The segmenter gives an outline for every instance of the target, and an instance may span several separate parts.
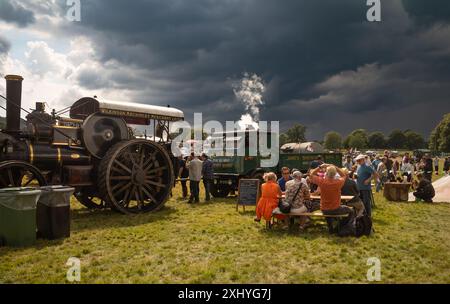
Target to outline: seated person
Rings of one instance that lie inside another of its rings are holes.
[[[310,192],[308,187],[302,180],[302,174],[299,170],[292,173],[293,177],[293,180],[287,182],[286,185],[285,200],[291,204],[291,213],[301,213],[308,212],[308,208],[305,204],[310,198]],[[305,215],[300,218],[300,229],[304,229],[307,218]]]
[[[285,192],[286,190],[285,186],[288,181],[292,180],[292,176],[290,175],[290,171],[288,167],[283,167],[281,170],[282,177],[277,181],[280,188],[282,192]]]
[[[415,192],[413,192],[413,194],[416,198],[418,200],[423,200],[426,202],[433,202],[433,200],[432,200],[435,195],[435,190],[431,182],[426,178],[424,174],[420,173],[417,176],[419,180],[419,183],[417,187]]]
[[[264,176],[265,183],[261,187],[261,196],[258,202],[256,209],[256,216],[255,221],[260,222],[261,218],[265,218],[266,222],[270,223],[272,217],[272,213],[274,209],[278,207],[278,201],[282,194],[279,186],[276,181],[277,177],[274,172],[268,172]],[[276,215],[276,218],[281,219],[285,219],[285,215]]]
[[[354,208],[356,212],[357,216],[362,216],[365,210],[364,205],[359,196],[359,192],[356,181],[353,180],[348,173],[348,169],[344,168],[342,170],[347,176],[347,177],[343,186],[341,189],[341,195],[346,196],[353,196],[354,198],[346,203],[344,204],[346,205]]]
[[[311,171],[312,183],[317,184],[321,190],[321,198],[320,207],[324,215],[342,215],[347,214],[348,216],[343,224],[352,223],[355,216],[353,209],[347,206],[341,204],[341,189],[343,186],[347,177],[345,173],[341,169],[329,164],[324,164],[319,167]],[[326,170],[326,174],[323,178],[316,175],[322,169]],[[337,174],[339,174],[340,178],[336,178]]]

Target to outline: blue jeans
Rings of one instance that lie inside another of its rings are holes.
[[[370,217],[371,217],[372,205],[372,190],[360,190],[360,197],[363,202],[365,208],[366,214]]]
[[[190,191],[191,193],[189,201],[191,202],[195,200],[195,202],[199,202],[199,181],[194,181],[190,180]]]
[[[211,184],[213,183],[213,179],[205,179],[204,177],[203,182],[205,190],[205,200],[207,201],[211,200],[210,199]]]

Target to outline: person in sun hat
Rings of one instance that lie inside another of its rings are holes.
[[[361,154],[354,158],[358,165],[357,172],[357,184],[360,195],[360,197],[364,204],[365,210],[368,216],[371,216],[371,211],[373,202],[372,201],[373,194],[372,193],[371,182],[373,178],[379,179],[378,173],[374,170],[372,166],[368,165],[366,162],[366,156]]]
[[[344,184],[341,189],[341,195],[346,196],[353,196],[353,199],[344,204],[346,205],[354,208],[356,212],[357,216],[363,215],[364,211],[365,210],[364,205],[359,196],[359,191],[356,183],[350,176],[350,171],[346,168],[342,168],[342,170],[346,175],[347,177]]]

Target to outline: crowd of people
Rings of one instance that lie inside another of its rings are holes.
[[[375,155],[365,156],[366,165],[376,171],[379,177],[375,183],[375,191],[378,192],[382,190],[386,182],[398,182],[411,183],[416,199],[431,202],[435,194],[432,184],[432,174],[439,175],[440,171],[440,158],[436,156],[432,157],[428,154],[421,156],[415,155],[411,155],[407,151],[403,156],[398,156],[387,150],[381,155]],[[357,164],[351,153],[345,156],[344,167],[351,171],[355,172]],[[450,157],[445,157],[443,164],[443,172],[445,176],[449,176],[450,164]]]
[[[291,211],[302,213],[311,212],[320,209],[324,215],[348,215],[347,220],[352,221],[355,217],[366,216],[371,217],[374,204],[374,197],[372,191],[372,186],[377,193],[382,190],[386,182],[407,182],[412,183],[415,197],[426,202],[431,202],[435,194],[433,186],[431,182],[433,173],[439,174],[440,159],[437,157],[433,158],[427,154],[420,158],[406,153],[402,156],[393,155],[390,151],[384,151],[384,155],[355,155],[350,153],[344,156],[343,168],[324,163],[320,156],[311,162],[309,171],[304,175],[298,170],[285,167],[281,168],[281,178],[277,179],[276,174],[272,172],[266,173],[264,177],[265,182],[262,186],[262,195],[257,205],[255,221],[259,222],[262,218],[269,222],[271,221],[273,210],[277,208],[282,197],[291,205]],[[449,175],[450,158],[445,158],[443,169],[445,175]],[[300,217],[299,229],[304,229],[308,223],[308,217]],[[342,202],[341,196],[350,196],[354,198],[346,202]],[[310,198],[313,196],[320,196],[320,204]],[[286,218],[282,213],[275,216],[282,220]]]
[[[211,197],[211,186],[214,180],[214,172],[213,163],[208,156],[204,152],[201,156],[197,156],[193,153],[190,154],[192,155],[184,157],[179,155],[178,161],[175,165],[175,170],[178,176],[177,177],[181,184],[182,190],[182,199],[188,199],[188,203],[199,203],[200,201],[199,195],[200,191],[200,184],[202,180],[205,191],[205,201],[210,201]],[[189,195],[187,184],[189,180]]]
[[[356,217],[365,214],[371,216],[372,197],[370,184],[371,180],[378,177],[377,172],[370,167],[366,165],[364,156],[360,155],[354,159],[358,162],[357,172],[359,177],[347,168],[339,168],[333,165],[324,163],[320,157],[316,159],[311,163],[309,171],[305,175],[297,169],[282,168],[281,173],[281,178],[277,180],[276,174],[272,172],[266,173],[264,177],[265,182],[262,186],[262,194],[260,199],[257,204],[255,221],[259,222],[262,218],[270,222],[273,212],[278,206],[281,197],[291,205],[291,212],[303,213],[312,212],[320,209],[324,215],[348,215],[346,222],[351,222]],[[302,230],[307,227],[309,220],[306,216],[300,217],[299,228]],[[341,195],[348,195],[354,198],[344,203],[341,202]],[[283,214],[276,214],[277,218],[283,220],[286,218]],[[312,196],[317,196],[320,195],[320,202],[311,199]]]

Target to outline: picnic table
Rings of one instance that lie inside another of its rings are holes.
[[[276,215],[284,215],[289,219],[290,227],[293,223],[292,219],[296,217],[306,216],[311,217],[323,218],[327,220],[327,223],[330,229],[331,229],[330,225],[332,225],[333,220],[339,220],[347,217],[349,215],[325,215],[322,211],[318,210],[313,212],[298,212],[282,213],[279,208],[275,208],[272,213],[272,220],[266,223],[266,227],[270,229],[272,225]],[[346,202],[352,200],[355,196],[341,196],[341,201]],[[320,196],[316,195],[313,195],[309,197],[313,200],[320,200]]]
[[[343,202],[347,202],[353,199],[355,197],[353,196],[349,196],[341,195],[341,201]],[[320,200],[321,198],[321,196],[319,195],[312,195],[309,197],[313,200]]]

